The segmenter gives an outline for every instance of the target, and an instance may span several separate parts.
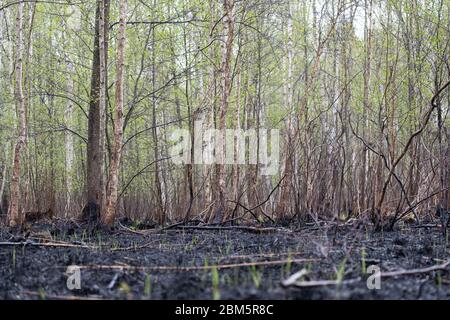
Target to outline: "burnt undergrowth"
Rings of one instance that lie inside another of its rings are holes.
[[[367,226],[353,222],[338,224],[314,224],[295,229],[275,225],[260,227],[238,226],[200,226],[196,224],[181,224],[162,229],[150,223],[124,219],[112,230],[88,230],[83,224],[60,220],[34,223],[24,232],[15,232],[2,228],[0,232],[0,297],[4,299],[210,299],[214,298],[233,299],[450,299],[450,283],[449,266],[444,264],[450,259],[448,239],[444,238],[437,224],[413,225],[400,225],[393,231],[372,232]],[[367,286],[371,265],[381,268],[382,275],[379,289],[370,290]],[[70,290],[67,285],[69,266],[80,267],[80,289]],[[296,272],[299,276],[293,283],[289,283]]]

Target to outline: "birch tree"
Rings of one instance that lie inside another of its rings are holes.
[[[221,100],[219,120],[220,140],[220,163],[218,167],[218,209],[216,212],[216,220],[220,221],[228,214],[226,177],[227,173],[226,168],[226,126],[227,114],[229,103],[229,97],[231,92],[232,78],[232,65],[231,65],[234,34],[234,0],[223,0],[223,28],[224,38],[222,44],[222,53],[220,69],[221,73]]]
[[[119,7],[119,30],[117,40],[117,50],[115,92],[115,114],[113,126],[114,132],[114,144],[111,156],[111,160],[109,168],[109,176],[106,195],[105,205],[103,209],[102,222],[106,225],[111,226],[114,222],[116,214],[118,194],[119,176],[119,170],[121,162],[123,129],[123,115],[124,93],[124,77],[125,55],[126,33],[125,35],[126,19],[126,0],[120,0]]]
[[[21,162],[22,149],[26,147],[26,121],[25,98],[23,87],[23,9],[24,5],[21,0],[17,7],[16,22],[15,26],[16,30],[15,61],[15,93],[16,107],[18,115],[18,138],[14,150],[14,156],[11,183],[11,197],[10,206],[8,214],[8,220],[9,226],[14,227],[23,223],[24,218],[21,210],[20,201],[20,184]]]

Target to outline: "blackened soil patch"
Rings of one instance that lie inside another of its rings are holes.
[[[297,231],[282,228],[274,232],[258,234],[242,230],[155,230],[144,235],[122,229],[90,235],[75,226],[35,224],[27,237],[13,237],[3,229],[0,234],[0,299],[9,299],[212,299],[213,297],[225,299],[450,299],[450,280],[449,269],[424,273],[383,278],[380,290],[368,290],[366,281],[368,274],[364,272],[371,265],[379,266],[382,272],[422,268],[440,264],[450,259],[449,247],[437,228],[410,228],[389,232],[372,233],[363,227],[346,226],[317,228],[307,228]],[[309,271],[302,281],[347,279],[362,278],[355,283],[307,288],[282,288],[280,282],[301,269]],[[81,289],[69,290],[67,286],[68,266],[80,266]],[[10,245],[15,241],[21,244]]]

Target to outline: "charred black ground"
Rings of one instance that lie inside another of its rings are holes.
[[[104,231],[89,235],[75,224],[61,221],[53,224],[37,224],[25,235],[15,236],[4,230],[0,232],[0,299],[74,299],[78,298],[111,299],[209,299],[213,298],[232,299],[450,299],[450,280],[449,269],[382,278],[380,290],[368,290],[366,284],[367,275],[362,271],[373,264],[380,266],[382,272],[423,268],[441,264],[450,259],[449,246],[438,229],[434,227],[406,227],[392,232],[372,232],[361,225],[320,226],[313,226],[295,230],[278,227],[259,233],[242,230],[149,229],[141,234],[136,225],[118,228],[114,231]],[[309,272],[301,281],[348,279],[362,278],[355,283],[307,288],[285,288],[279,283],[290,275],[303,269]],[[67,274],[65,270],[71,265],[81,266],[81,290],[71,290],[66,287]]]

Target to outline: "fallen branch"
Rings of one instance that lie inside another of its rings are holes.
[[[217,226],[184,226],[180,225],[175,228],[182,229],[188,229],[209,230],[241,230],[250,232],[255,233],[272,233],[281,231],[285,231],[288,229],[270,228],[260,228],[248,226],[223,226],[225,227]]]
[[[141,266],[119,265],[77,265],[81,269],[113,270],[117,269],[120,270],[129,270],[152,271],[177,270],[182,271],[202,270],[221,269],[226,269],[244,267],[261,266],[276,265],[280,265],[290,263],[300,263],[317,261],[319,259],[283,259],[285,260],[265,261],[249,262],[230,264],[209,265],[201,266],[184,267],[180,266]]]
[[[40,243],[28,241],[22,241],[20,242],[0,242],[0,246],[17,246],[21,245],[26,246],[33,246],[52,247],[75,248],[81,248],[94,250],[100,247],[87,245],[82,245],[67,243],[48,242]],[[140,249],[147,248],[157,241],[152,241],[145,244],[139,246],[119,247],[109,249],[112,251],[122,251],[135,250]]]
[[[424,268],[420,268],[407,270],[401,270],[389,272],[383,272],[381,273],[381,277],[392,277],[406,275],[419,274],[423,273],[427,273],[440,270],[446,270],[450,265],[450,260],[449,260],[445,262],[445,263]]]
[[[290,276],[286,279],[280,282],[283,287],[288,287],[295,284],[301,278],[309,273],[306,269],[303,269],[299,271]]]
[[[83,296],[65,295],[67,296],[61,295],[47,295],[46,293],[42,293],[38,292],[25,290],[22,294],[42,297],[46,299],[61,300],[102,300],[102,297],[98,296]]]
[[[305,287],[333,286],[345,284],[351,284],[356,283],[361,281],[363,279],[361,277],[344,280],[340,281],[336,280],[316,280],[297,282],[297,280],[306,273],[301,274],[300,275],[301,271],[292,275],[285,280],[280,283],[284,287],[288,287],[292,286],[304,288]],[[402,270],[387,272],[382,272],[378,275],[382,278],[386,278],[399,276],[419,274],[442,270],[446,270],[450,265],[450,260],[445,262],[445,263],[424,268],[420,268],[407,270]]]
[[[97,247],[85,245],[81,245],[66,243],[57,243],[51,242],[39,243],[28,241],[21,241],[19,242],[0,242],[0,246],[15,246],[19,245],[28,246],[38,246],[59,247],[76,248],[97,249]]]
[[[339,285],[346,284],[344,285],[355,283],[361,281],[361,277],[357,277],[359,278],[355,278],[346,280],[316,280],[288,283],[290,285],[286,285],[286,282],[290,279],[288,277],[288,279],[284,281],[285,285],[284,286],[282,281],[282,286],[286,287],[293,286],[302,288],[309,287],[333,286],[337,286]]]
[[[419,225],[414,225],[410,227],[412,228],[441,228],[443,227],[439,224],[421,224]]]
[[[303,252],[298,251],[300,252],[289,252],[269,253],[250,254],[248,255],[231,255],[222,257],[221,260],[230,259],[253,259],[258,257],[263,258],[277,257],[288,256],[295,256],[300,255],[305,253]]]
[[[113,278],[109,284],[107,288],[110,290],[112,290],[114,287],[120,275],[119,273],[115,273],[114,277]]]
[[[123,251],[134,250],[146,248],[150,247],[151,245],[156,243],[159,240],[154,240],[139,246],[133,246],[123,247],[111,248],[111,251]]]

